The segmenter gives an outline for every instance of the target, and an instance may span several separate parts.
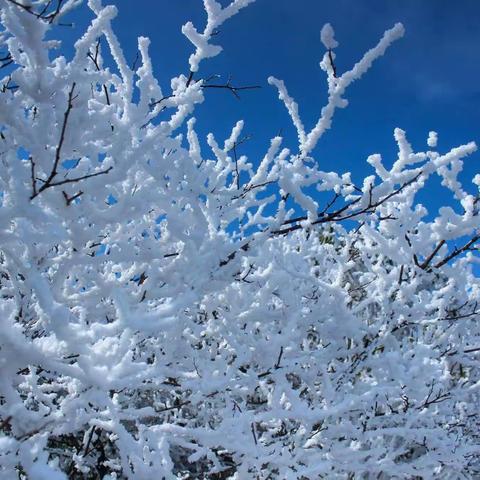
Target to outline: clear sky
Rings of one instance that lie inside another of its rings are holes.
[[[206,102],[196,112],[199,133],[213,132],[221,141],[238,119],[245,119],[245,132],[253,135],[252,141],[242,147],[252,162],[264,154],[270,139],[281,131],[289,147],[296,147],[295,131],[275,89],[267,84],[267,76],[273,75],[285,81],[290,93],[297,101],[307,130],[315,123],[326,96],[325,76],[318,65],[324,51],[319,32],[324,23],[331,22],[339,42],[336,64],[339,74],[348,69],[396,22],[402,22],[406,29],[405,37],[394,44],[366,75],[349,89],[346,96],[350,103],[346,110],[337,111],[332,128],[321,140],[314,153],[323,170],[352,171],[357,182],[373,172],[365,160],[371,153],[382,153],[386,165],[390,164],[396,151],[392,130],[398,126],[406,131],[415,149],[425,149],[429,129],[439,132],[439,151],[473,140],[479,143],[480,109],[480,1],[471,0],[258,0],[223,25],[216,41],[225,49],[218,57],[202,62],[199,76],[222,75],[224,80],[230,76],[235,85],[261,85],[261,89],[243,93],[240,101],[226,91],[208,89]],[[151,54],[155,72],[165,93],[169,91],[169,79],[180,73],[188,74],[188,56],[194,49],[180,31],[181,25],[191,19],[200,31],[206,22],[201,0],[109,0],[120,8],[114,26],[127,58],[133,60],[136,54],[136,37],[142,35],[151,38]],[[86,8],[82,7],[72,17],[78,19],[76,27],[66,35],[77,36],[83,32]],[[436,186],[428,203],[450,203],[450,195]],[[467,178],[479,171],[480,153],[467,163]]]

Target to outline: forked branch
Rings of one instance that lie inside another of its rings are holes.
[[[104,170],[74,178],[54,181],[58,174],[58,168],[60,163],[68,122],[73,105],[74,93],[76,84],[74,81],[68,95],[68,101],[67,108],[65,112],[58,144],[55,151],[55,156],[53,165],[49,175],[45,180],[36,177],[35,171],[36,167],[35,161],[30,156],[31,168],[32,193],[30,197],[31,201],[44,191],[55,186],[58,186],[70,183],[74,183],[100,175],[106,174],[113,168],[111,166]],[[42,185],[38,188],[37,185],[37,181],[41,181]],[[73,199],[69,201],[67,199],[67,207]]]
[[[242,91],[262,88],[260,85],[236,86],[231,84],[231,80],[230,77],[225,84],[202,84],[202,88],[207,89],[207,88],[218,89],[226,89],[230,91],[237,99],[241,99],[238,92]]]

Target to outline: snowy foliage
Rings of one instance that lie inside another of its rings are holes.
[[[371,173],[357,186],[348,174],[322,170],[311,155],[320,138],[330,128],[335,110],[346,106],[345,92],[404,31],[398,23],[346,73],[336,72],[333,49],[337,46],[331,25],[323,28],[321,38],[327,50],[320,65],[327,75],[328,101],[311,131],[306,130],[297,106],[282,81],[271,77],[298,133],[298,144],[287,149],[279,136],[272,139],[262,160],[236,155],[244,122],[239,121],[223,143],[208,135],[209,151],[202,153],[192,114],[207,92],[199,68],[200,62],[221,52],[211,41],[217,28],[253,0],[235,0],[223,9],[215,0],[204,0],[208,21],[202,34],[189,22],[181,30],[194,45],[189,74],[175,77],[166,93],[153,76],[146,37],[137,40],[142,64],[132,71],[110,25],[117,9],[89,0],[95,19],[76,44],[74,58],[66,59],[53,39],[58,22],[80,1],[59,1],[57,9],[45,0],[0,0],[2,29],[0,39],[5,74],[0,95],[0,296],[0,478],[37,480],[77,478],[130,479],[380,479],[479,478],[479,281],[473,271],[480,234],[478,174],[468,186],[459,181],[464,160],[477,149],[472,142],[442,153],[436,150],[437,133],[430,132],[427,151],[414,151],[402,129],[394,130],[399,156],[387,163],[376,153],[367,159]],[[416,198],[436,175],[458,204],[430,213]],[[116,65],[105,65],[101,50],[108,48]]]

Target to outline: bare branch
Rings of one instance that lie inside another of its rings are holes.
[[[137,52],[135,58],[132,64],[131,70],[134,71],[135,71],[137,64],[140,58],[140,55],[138,51]]]
[[[236,182],[237,190],[240,190],[240,177],[238,168],[237,147],[244,143],[251,138],[251,135],[247,135],[239,140],[238,142],[234,142],[233,145],[229,151],[233,151],[235,165],[236,177]]]
[[[65,135],[69,116],[73,106],[72,99],[73,101],[73,95],[76,83],[73,82],[71,89],[68,95],[68,103],[67,108],[64,114],[64,120],[62,125],[60,137],[58,145],[56,149],[55,156],[54,164],[50,174],[46,181],[46,183],[41,187],[40,191],[44,190],[57,174],[57,170],[60,160],[61,156],[61,152],[65,138]]]
[[[240,97],[238,93],[239,91],[257,89],[262,87],[258,85],[240,86],[235,86],[231,84],[231,80],[230,77],[225,84],[207,84],[204,82],[201,86],[202,88],[225,89],[229,90],[238,100]]]
[[[477,348],[465,349],[463,353],[471,353],[480,352],[480,347],[475,347]]]
[[[32,193],[32,198],[36,196],[37,194],[36,184],[35,169],[35,163],[32,157],[30,155],[29,161],[30,159],[31,167],[31,173]]]
[[[73,183],[81,181],[90,178],[109,173],[112,169],[113,167],[111,166],[106,169],[101,171],[70,179],[66,179],[58,182],[50,183],[50,187],[62,185],[70,183]]]
[[[259,444],[258,443],[256,434],[255,429],[254,423],[252,421],[251,426],[251,430],[255,445]]]
[[[403,263],[400,268],[398,283],[400,285],[401,285],[404,279],[403,280],[404,267]]]
[[[164,101],[170,98],[172,98],[176,95],[171,94],[173,95],[169,95],[165,96],[158,100],[150,103],[149,106],[151,108],[152,108]]]
[[[0,64],[0,69],[4,68],[13,63],[13,59],[10,53],[9,53],[3,57],[0,58],[0,60],[1,66]]]
[[[95,51],[94,55],[89,51],[87,54],[88,58],[90,58],[94,64],[98,72],[99,70],[100,72],[100,67],[98,61],[99,52],[100,44],[100,37],[97,42],[95,47]],[[103,84],[103,89],[105,94],[106,100],[107,105],[111,105],[108,90],[106,84]]]
[[[70,197],[69,197],[65,191],[62,191],[62,193],[66,202],[66,205],[69,206],[73,201],[81,196],[84,192],[82,191],[80,191],[74,195]]]
[[[470,239],[464,246],[459,249],[455,248],[453,252],[448,255],[442,260],[436,264],[435,263],[435,268],[439,268],[443,266],[451,260],[464,252],[472,250],[476,250],[475,243],[480,240],[480,235],[478,234]]]
[[[186,85],[186,87],[190,87],[189,86],[193,79],[194,73],[193,71],[190,71],[189,74]]]
[[[279,355],[277,360],[274,366],[275,370],[276,369],[282,368],[280,366],[281,361],[284,351],[283,345],[282,347],[281,345]]]
[[[337,74],[336,67],[334,63],[332,52],[332,49],[329,49],[328,52],[329,59],[332,69],[333,75],[336,79],[337,78]]]

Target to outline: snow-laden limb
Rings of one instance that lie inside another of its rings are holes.
[[[394,27],[386,31],[377,45],[366,53],[358,63],[350,70],[337,77],[334,71],[332,51],[338,44],[334,39],[334,32],[330,24],[326,24],[322,30],[322,42],[328,50],[320,64],[328,75],[329,95],[327,105],[322,108],[320,117],[315,126],[307,135],[298,114],[298,106],[289,95],[285,86],[284,82],[273,77],[269,77],[268,82],[278,88],[279,97],[284,103],[297,130],[299,138],[299,150],[302,157],[306,157],[311,153],[326,130],[330,128],[335,110],[346,106],[347,102],[343,97],[346,90],[352,83],[368,71],[374,61],[385,53],[386,49],[395,41],[402,37],[405,29],[401,23],[397,23]]]
[[[470,266],[480,259],[479,174],[469,185],[461,181],[463,164],[478,148],[471,142],[444,152],[437,151],[437,135],[430,132],[427,151],[416,151],[403,130],[395,129],[398,157],[385,163],[378,153],[367,158],[371,171],[356,184],[348,172],[323,171],[310,155],[334,111],[326,110],[342,103],[343,90],[368,67],[403,30],[396,26],[352,70],[339,77],[333,66],[335,42],[331,26],[322,30],[330,100],[317,126],[307,135],[298,108],[281,81],[274,80],[296,126],[301,150],[285,148],[281,136],[266,142],[264,156],[250,161],[242,152],[244,121],[237,122],[225,141],[212,132],[201,149],[192,112],[205,99],[202,84],[180,74],[171,81],[171,91],[163,91],[154,77],[146,38],[139,38],[140,66],[129,67],[111,25],[117,9],[89,0],[95,18],[75,45],[74,59],[66,60],[53,42],[56,6],[42,0],[26,9],[9,0],[2,0],[0,45],[13,59],[0,84],[0,296],[0,478],[34,479],[99,478],[107,479],[208,478],[310,479],[324,478],[477,478],[480,470],[478,450],[480,283]],[[219,24],[250,2],[235,1],[223,9],[215,1],[205,1],[208,19],[204,34],[189,30],[198,43],[191,69],[211,53],[209,42]],[[416,198],[436,175],[456,203],[431,214]],[[102,57],[107,47],[117,68]]]
[[[239,11],[255,1],[256,0],[232,0],[230,4],[223,8],[220,3],[215,0],[204,0],[204,5],[207,16],[207,24],[203,32],[200,34],[191,22],[187,22],[182,28],[182,32],[195,47],[196,51],[189,58],[190,72],[197,72],[201,61],[205,59],[215,57],[222,51],[222,47],[210,43],[210,41],[215,34],[218,28],[227,20],[238,13]]]
[[[298,104],[289,95],[284,82],[272,76],[268,78],[269,84],[274,85],[278,90],[279,94],[279,98],[285,105],[295,127],[296,128],[299,141],[299,144],[302,145],[306,142],[307,137],[304,126],[301,120],[299,115]]]

